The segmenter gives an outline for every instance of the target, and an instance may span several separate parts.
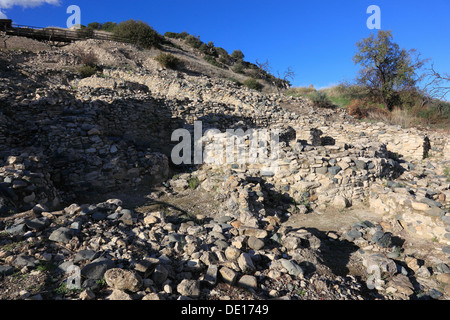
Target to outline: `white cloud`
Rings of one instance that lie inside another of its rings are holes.
[[[20,6],[24,8],[30,7],[34,7],[39,6],[43,4],[59,5],[60,4],[60,0],[0,0],[0,8],[6,9],[10,8],[14,6]]]
[[[4,14],[0,9],[0,19],[7,19],[9,18],[5,15],[7,14]]]

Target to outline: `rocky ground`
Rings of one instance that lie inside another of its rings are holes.
[[[188,61],[182,71],[163,70],[152,58],[155,54],[129,45],[88,40],[60,48],[28,40],[13,38],[6,41],[11,46],[0,51],[0,289],[0,299],[92,299],[149,300],[167,299],[248,300],[278,299],[299,300],[449,299],[450,295],[449,241],[450,149],[448,133],[362,122],[349,117],[343,109],[315,109],[308,100],[287,97],[276,93],[261,93],[237,86],[222,71],[206,65],[191,51],[166,47]],[[234,163],[227,165],[175,166],[170,162],[171,134],[176,127],[192,131],[194,121],[203,121],[204,129],[265,128],[281,130],[281,151],[276,171],[262,164],[246,165]],[[77,72],[83,50],[93,50],[103,70],[92,77],[80,79]]]

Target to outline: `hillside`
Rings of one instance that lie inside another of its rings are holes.
[[[47,299],[174,300],[182,298],[213,300],[226,299],[255,300],[275,299],[300,300],[448,299],[450,295],[449,265],[450,240],[450,138],[441,132],[359,121],[340,108],[316,108],[307,98],[285,96],[267,83],[261,92],[239,85],[247,76],[212,65],[181,40],[171,39],[175,45],[149,50],[128,44],[94,40],[80,41],[60,48],[29,39],[10,37],[0,55],[0,299]],[[215,152],[214,142],[226,137],[225,130],[237,128],[279,131],[279,157],[270,162],[222,163],[223,154]],[[204,157],[212,163],[175,165],[172,153],[179,141],[171,136],[178,128],[194,134],[197,120],[202,122]],[[172,53],[182,61],[178,70],[166,69],[153,59],[162,51]],[[80,77],[80,70],[89,63],[96,62],[92,76]],[[67,278],[79,280],[80,288],[69,288]],[[211,127],[221,132],[205,134]]]

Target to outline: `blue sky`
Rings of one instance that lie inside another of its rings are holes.
[[[0,11],[17,24],[36,26],[56,26],[65,27],[68,16],[66,10],[69,5],[78,5],[81,9],[82,25],[95,21],[102,22],[111,21],[118,22],[129,19],[142,20],[150,24],[154,29],[163,34],[167,31],[178,32],[186,31],[191,34],[200,35],[202,42],[214,41],[215,45],[225,48],[229,53],[236,49],[242,50],[247,61],[269,61],[273,73],[285,71],[290,65],[296,74],[292,85],[298,86],[313,85],[317,88],[338,84],[341,80],[353,80],[358,69],[352,61],[356,42],[375,31],[367,29],[366,22],[370,15],[365,12],[370,5],[378,5],[381,10],[381,30],[392,30],[395,41],[403,48],[410,49],[415,48],[426,58],[432,59],[436,69],[443,73],[450,73],[450,0],[390,0],[322,0],[318,1],[288,0],[240,0],[149,0],[145,1],[93,0],[0,0]]]

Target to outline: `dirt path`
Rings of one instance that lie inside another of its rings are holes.
[[[345,228],[351,227],[354,223],[368,220],[372,222],[372,223],[381,221],[380,217],[375,213],[365,210],[357,208],[354,208],[342,211],[331,208],[324,211],[315,211],[309,214],[293,215],[286,223],[287,226],[291,226],[295,228],[303,227],[306,228],[315,228],[325,232],[332,231],[337,232]]]

